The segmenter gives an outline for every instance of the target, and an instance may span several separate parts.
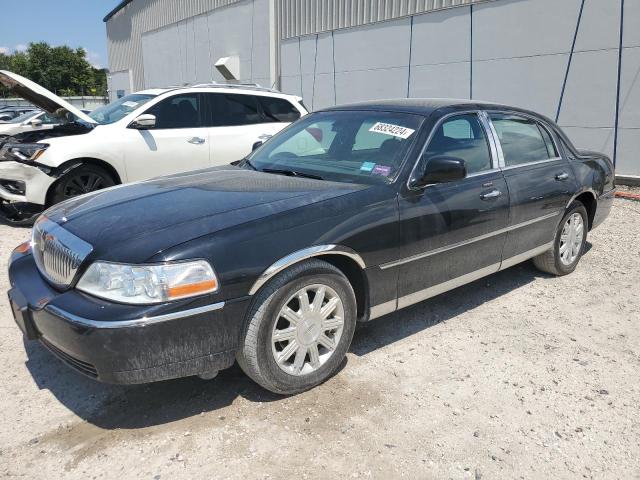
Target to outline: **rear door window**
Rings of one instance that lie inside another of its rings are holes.
[[[257,97],[252,95],[214,93],[208,93],[207,96],[209,103],[209,110],[207,116],[207,126],[213,127],[232,126],[249,125],[262,123],[265,121],[260,108]]]
[[[491,120],[498,135],[507,167],[545,160],[556,157],[557,153],[548,132],[533,119],[510,114],[490,114]],[[547,139],[542,135],[546,133]]]

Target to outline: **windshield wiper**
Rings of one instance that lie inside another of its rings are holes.
[[[246,157],[242,159],[237,161],[231,162],[231,165],[237,166],[241,168],[242,168],[246,165],[247,165],[253,170],[257,171],[258,169],[252,164],[250,160],[249,161]]]
[[[260,171],[267,173],[279,174],[289,176],[305,178],[320,180],[325,180],[321,176],[310,174],[305,173],[292,170],[282,169],[273,169],[265,168]]]

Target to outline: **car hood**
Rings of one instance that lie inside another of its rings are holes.
[[[5,143],[34,143],[58,137],[62,137],[86,134],[92,131],[97,126],[85,124],[78,122],[73,122],[69,123],[58,125],[51,129],[35,130],[37,129],[31,130],[8,137],[3,138],[0,142],[0,148]],[[12,124],[14,128],[12,129],[13,131],[18,124]],[[3,133],[1,131],[4,127],[0,125],[0,133]]]
[[[19,125],[20,124],[12,123],[1,123],[0,121],[0,134],[6,134],[15,130]]]
[[[66,201],[48,210],[45,215],[82,239],[92,244],[97,258],[113,261],[143,261],[163,250],[196,238],[261,218],[364,189],[369,186],[291,177],[247,170],[232,166],[227,166],[170,176],[112,188]]]
[[[47,112],[53,114],[60,109],[66,110],[85,122],[92,124],[96,124],[97,122],[80,110],[56,95],[34,82],[26,78],[12,72],[4,70],[0,70],[0,83],[14,93]]]

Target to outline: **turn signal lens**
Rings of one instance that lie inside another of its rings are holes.
[[[31,243],[32,242],[28,241],[17,246],[14,250],[15,253],[22,254],[27,254],[31,249]]]
[[[118,302],[132,304],[149,304],[158,303],[212,293],[218,290],[218,281],[215,273],[209,263],[203,260],[188,262],[181,262],[152,265],[127,265],[103,262],[96,262],[89,267],[78,283],[77,289],[86,293],[102,298]]]
[[[217,290],[217,282],[214,280],[209,280],[198,283],[187,284],[170,288],[168,290],[168,297],[172,299],[177,298],[183,298],[181,297],[196,295],[213,291]]]

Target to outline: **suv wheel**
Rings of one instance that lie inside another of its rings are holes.
[[[84,164],[63,175],[54,185],[51,192],[51,203],[52,205],[74,197],[109,187],[113,186],[117,183],[108,172],[102,168],[94,165]]]
[[[336,372],[344,358],[351,343],[356,323],[356,302],[352,287],[342,272],[330,264],[320,260],[310,260],[294,266],[275,277],[257,296],[249,315],[249,321],[244,340],[237,355],[238,362],[247,375],[266,389],[279,394],[295,394],[313,387],[325,381]]]

